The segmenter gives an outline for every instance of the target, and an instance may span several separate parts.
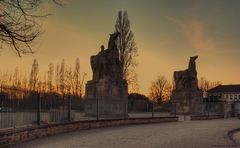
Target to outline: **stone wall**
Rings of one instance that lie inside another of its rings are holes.
[[[178,121],[178,117],[160,117],[156,118],[136,118],[124,119],[120,119],[96,120],[82,121],[66,123],[51,124],[47,125],[35,126],[28,127],[16,129],[12,129],[3,131],[0,132],[0,147],[4,147],[22,142],[28,141],[39,138],[47,136],[55,135],[60,133],[69,132],[86,129],[98,128],[114,126],[126,125],[139,124],[157,123],[166,122],[176,122]]]
[[[191,116],[191,120],[207,120],[216,119],[220,119],[224,118],[224,115],[208,115],[210,116],[206,115],[200,115],[198,116]]]

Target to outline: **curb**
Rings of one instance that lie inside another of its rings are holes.
[[[233,137],[233,136],[236,132],[240,132],[240,128],[236,128],[238,129],[234,129],[228,132],[227,135],[228,137],[235,145],[240,146],[240,143],[236,141]]]
[[[9,146],[24,142],[25,142],[40,138],[59,134],[63,133],[72,132],[78,130],[83,130],[101,128],[109,127],[124,126],[129,125],[148,124],[159,123],[174,122],[178,122],[178,117],[159,117],[157,118],[140,118],[118,119],[113,119],[95,120],[77,121],[62,123],[57,123],[53,124],[36,126],[32,127],[24,128],[2,132],[0,132],[0,148]]]

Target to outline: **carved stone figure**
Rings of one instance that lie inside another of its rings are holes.
[[[178,112],[179,113],[188,113],[201,114],[202,112],[202,93],[200,89],[198,87],[198,83],[196,66],[196,62],[195,62],[198,57],[198,56],[190,57],[190,58],[188,67],[189,68],[183,71],[175,71],[174,74],[175,88],[172,93],[172,98],[171,98],[174,104],[174,110]]]
[[[119,53],[117,48],[115,42],[119,34],[118,32],[116,33],[110,34],[108,49],[105,50],[103,44],[101,47],[101,51],[97,54],[99,55],[91,56],[91,66],[93,73],[93,80],[96,81],[97,81],[104,78],[105,79],[113,79],[113,80],[117,79],[121,79],[123,76],[123,74],[119,59]]]
[[[101,51],[97,55],[91,56],[91,66],[93,73],[92,80],[87,82],[86,87],[86,99],[85,112],[87,116],[96,116],[98,111],[99,116],[104,117],[118,117],[127,116],[127,104],[128,100],[127,96],[128,96],[127,82],[123,78],[123,72],[122,67],[119,60],[119,52],[116,45],[116,40],[120,33],[116,32],[110,35],[108,45],[108,49],[104,49],[103,44],[101,47]]]
[[[176,86],[176,90],[181,90],[188,89],[197,90],[198,88],[198,83],[197,76],[196,65],[195,60],[199,57],[197,56],[193,56],[195,57],[190,57],[190,59],[188,69],[187,69],[183,71],[175,71],[174,74],[174,79]]]
[[[115,42],[117,38],[120,34],[119,32],[114,32],[116,33],[110,34],[110,36],[108,44],[108,49],[112,49],[116,48],[116,42]]]

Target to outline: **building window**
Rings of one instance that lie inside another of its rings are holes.
[[[235,95],[234,99],[237,100],[237,95]]]

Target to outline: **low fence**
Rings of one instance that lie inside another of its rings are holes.
[[[119,117],[99,117],[95,116],[91,117],[85,115],[84,108],[85,103],[83,99],[78,96],[68,95],[61,95],[54,93],[40,93],[15,89],[13,90],[11,89],[0,92],[0,129],[4,130],[6,128],[16,128],[24,126],[39,125],[46,124],[61,123],[77,121],[93,120],[110,119],[119,119]],[[128,117],[120,117],[123,118],[145,118],[168,117],[174,117],[175,115],[170,113],[170,105],[166,103],[161,106],[157,105],[155,102],[145,99],[134,98],[136,99],[129,99],[127,106],[128,110]],[[100,109],[96,109],[97,111]]]
[[[126,125],[139,124],[157,123],[166,122],[176,122],[178,121],[178,117],[159,117],[157,118],[144,118],[124,119],[117,119],[97,120],[92,120],[80,121],[64,123],[52,124],[43,125],[39,126],[34,126],[21,128],[14,130],[4,131],[6,132],[0,132],[0,147],[3,147],[7,146],[21,142],[32,140],[38,138],[57,134],[61,133],[74,131],[79,130],[97,128]]]

